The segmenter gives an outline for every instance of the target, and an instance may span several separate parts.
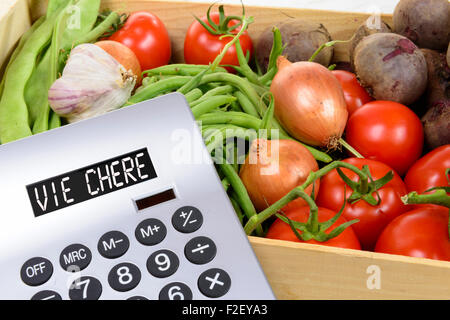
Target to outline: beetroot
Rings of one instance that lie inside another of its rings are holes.
[[[406,105],[413,103],[424,93],[427,85],[427,67],[424,55],[415,44],[405,37],[392,33],[377,33],[368,36],[362,39],[355,49],[354,56],[354,68],[361,85],[366,88],[370,95],[377,100],[388,100],[397,102]]]

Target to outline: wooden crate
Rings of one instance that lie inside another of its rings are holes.
[[[446,262],[337,248],[251,237],[250,241],[278,299],[450,299],[450,263]],[[173,62],[182,61],[184,34],[192,20],[192,15],[204,15],[209,4],[168,1],[133,0],[104,0],[102,7],[125,12],[140,10],[148,10],[159,16],[164,22],[170,34],[173,44]],[[298,17],[323,23],[334,39],[346,40],[350,38],[355,30],[369,15],[345,12],[333,12],[282,8],[246,7],[247,14],[255,17],[255,23],[251,25],[249,31],[251,36],[256,39],[263,29],[288,17]],[[0,64],[11,51],[19,36],[30,25],[30,18],[34,19],[45,12],[45,0],[5,0],[11,2],[10,6],[0,6],[0,36],[3,41],[0,50]],[[334,61],[348,61],[347,45],[339,44],[336,48]],[[230,13],[240,13],[241,7],[228,5],[225,10]],[[391,24],[392,16],[384,15],[382,19]],[[28,4],[29,12],[25,9]]]

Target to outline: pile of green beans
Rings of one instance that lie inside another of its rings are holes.
[[[239,176],[239,170],[248,149],[248,143],[259,137],[268,138],[273,138],[271,129],[278,129],[276,138],[283,139],[292,139],[273,116],[274,102],[270,95],[269,85],[276,73],[275,56],[271,58],[272,66],[266,74],[262,75],[252,71],[237,41],[236,45],[240,66],[235,67],[237,73],[230,73],[221,67],[213,68],[217,61],[210,65],[171,64],[145,71],[145,76],[142,85],[130,99],[126,105],[132,105],[155,97],[173,92],[180,92],[184,94],[193,114],[199,125],[207,148],[216,164],[218,172],[222,180],[222,184],[228,195],[239,219],[243,225],[257,214],[256,210],[243,183]],[[332,158],[327,154],[310,146],[304,145],[312,154],[316,160],[326,163],[331,162]],[[228,150],[230,139],[238,139],[246,142],[244,150],[240,150],[232,143],[232,150]],[[260,226],[253,231],[259,236],[264,236],[264,229]],[[280,55],[283,47],[277,44],[276,48],[281,48],[272,55]],[[265,129],[265,136],[261,136],[261,129]],[[274,38],[281,42],[279,35]],[[226,152],[216,152],[222,149]]]
[[[61,121],[58,115],[52,112],[48,103],[48,91],[50,87],[62,71],[65,58],[73,47],[82,43],[94,42],[120,20],[119,14],[112,12],[102,21],[98,21],[101,0],[49,0],[46,15],[37,20],[27,32],[23,35],[9,61],[0,84],[0,143],[6,143],[61,126]],[[72,26],[74,15],[76,20],[76,25]]]

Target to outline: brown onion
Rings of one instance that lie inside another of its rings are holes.
[[[299,142],[292,140],[270,140],[258,139],[253,141],[250,148],[249,153],[240,171],[240,176],[256,209],[261,211],[279,200],[294,188],[303,184],[306,180],[311,171],[318,171],[318,164],[310,152]],[[288,204],[284,209],[307,205],[303,199],[299,198]],[[314,187],[315,197],[319,190],[320,181],[316,180]],[[308,194],[312,194],[312,185],[305,190]]]
[[[280,56],[277,61],[278,71],[272,82],[270,89],[275,99],[275,114],[282,125],[293,137],[305,143],[316,146],[336,147],[344,131],[348,116],[346,104],[342,88],[339,82],[330,70],[317,63],[311,62],[299,62],[291,63],[284,57]]]

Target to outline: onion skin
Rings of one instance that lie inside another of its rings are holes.
[[[240,176],[256,209],[261,211],[276,202],[296,187],[304,183],[311,171],[316,171],[319,169],[318,164],[312,155],[303,145],[296,141],[292,140],[272,140],[256,139],[251,145],[249,153],[240,171]],[[282,209],[291,209],[306,205],[305,201],[299,198],[291,202]],[[314,188],[315,197],[319,190],[320,181],[316,180]],[[313,186],[311,185],[305,190],[308,194],[312,193]],[[278,149],[278,156],[275,154]],[[279,170],[276,169],[278,165]]]
[[[331,147],[336,146],[344,131],[348,116],[346,103],[341,85],[332,72],[318,63],[310,62],[299,62],[291,63],[285,58],[280,56],[277,61],[278,71],[272,82],[270,89],[275,99],[275,115],[285,129],[295,138],[309,145]]]
[[[110,40],[104,40],[94,43],[104,50],[117,60],[127,71],[131,70],[133,74],[137,77],[136,86],[137,88],[140,84],[142,79],[142,73],[140,64],[138,59],[133,51],[126,46],[119,42]]]

